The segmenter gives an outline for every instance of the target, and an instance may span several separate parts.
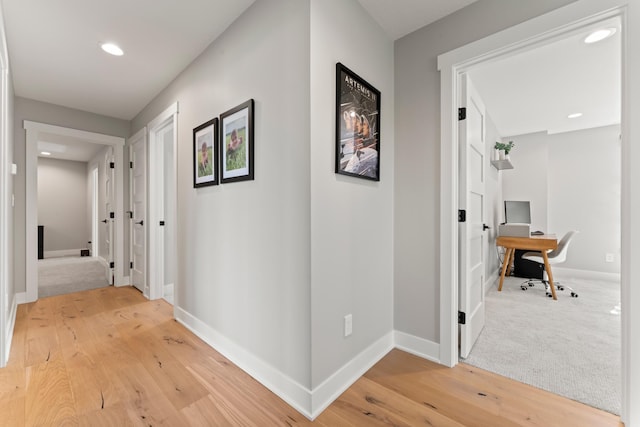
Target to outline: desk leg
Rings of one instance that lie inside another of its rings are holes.
[[[503,261],[503,265],[500,277],[500,279],[498,291],[501,291],[503,285],[505,274],[509,265],[510,265],[511,256],[513,249],[511,248],[506,248],[504,257]]]
[[[549,279],[549,283],[552,294],[553,299],[557,301],[557,299],[554,282],[553,281],[552,271],[551,270],[546,251],[541,251],[543,259],[544,259],[545,269],[547,273]]]

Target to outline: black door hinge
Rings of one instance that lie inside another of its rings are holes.
[[[111,169],[114,169],[115,168],[115,164],[114,162],[110,162],[109,166],[110,166]]]
[[[115,268],[115,263],[114,262],[110,262],[110,268]]]
[[[165,221],[164,220],[160,220],[162,221],[159,221],[159,226],[163,226],[165,225]]]
[[[131,260],[130,265],[131,270],[132,269],[134,264],[133,263]]]
[[[130,166],[131,170],[133,167],[133,163],[134,162],[130,161]]]
[[[462,107],[458,109],[458,119],[461,120],[465,120],[466,118],[466,108],[464,107]]]
[[[466,314],[463,312],[459,311],[458,314],[458,323],[462,325],[465,325],[466,323]]]
[[[133,211],[127,211],[128,214],[130,219],[134,218],[133,217]]]
[[[115,214],[114,212],[110,212],[109,215],[110,218],[113,219],[115,218]]]
[[[458,221],[461,222],[466,222],[466,210],[459,210],[458,213]]]

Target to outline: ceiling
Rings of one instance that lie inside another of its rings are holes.
[[[56,159],[87,162],[96,156],[104,147],[104,145],[89,142],[85,140],[68,136],[62,136],[57,134],[40,132],[39,135],[38,146],[37,144],[38,153],[45,152],[51,153],[46,156],[39,153],[39,157],[43,157]]]
[[[3,9],[15,95],[130,121],[140,111],[256,0],[117,0],[103,1],[71,0],[49,1],[21,0],[1,0]],[[472,77],[502,135],[512,135],[545,129],[559,131],[584,124],[592,117],[599,117],[599,123],[610,123],[619,113],[619,34],[600,44],[587,46],[574,38],[473,70]],[[395,40],[474,2],[476,0],[394,0],[391,8],[389,0],[358,0],[390,37]],[[116,57],[105,54],[97,45],[103,41],[115,41],[125,50],[125,56]],[[578,110],[584,113],[582,119],[563,125],[558,118]]]
[[[468,74],[486,106],[489,115],[497,127],[499,134],[505,137],[537,132],[558,133],[621,123],[621,38],[620,23],[617,18],[586,27],[566,38],[544,46],[472,69]],[[595,29],[612,27],[618,29],[614,35],[598,43],[586,44],[583,39]],[[582,113],[582,117],[569,119],[568,114]]]

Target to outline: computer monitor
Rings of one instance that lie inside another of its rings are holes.
[[[530,201],[505,201],[505,223],[520,223],[531,224]]]

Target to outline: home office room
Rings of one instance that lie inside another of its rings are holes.
[[[620,44],[619,23],[612,19],[544,46],[506,58],[479,65],[468,72],[467,77],[484,108],[485,166],[484,186],[485,226],[483,246],[484,276],[484,327],[467,354],[460,350],[465,362],[616,414],[620,414],[620,206],[621,202],[620,85]],[[550,279],[541,255],[531,247],[514,247],[514,259],[507,263],[508,253],[501,245],[505,238],[533,240],[537,243],[547,237],[552,246],[548,248]],[[588,38],[602,30],[602,39],[595,41]],[[594,365],[601,374],[594,377]]]

